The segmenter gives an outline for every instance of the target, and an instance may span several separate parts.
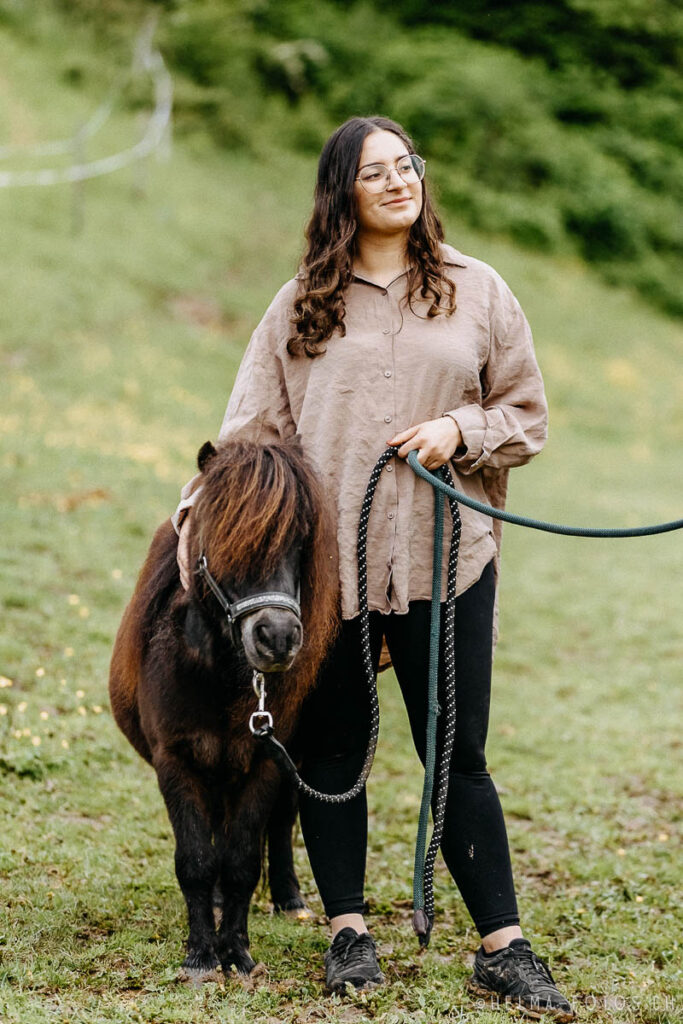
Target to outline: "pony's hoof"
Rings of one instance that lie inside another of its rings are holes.
[[[315,916],[313,912],[305,903],[302,897],[299,895],[291,899],[280,903],[274,901],[274,912],[277,914],[282,914],[293,920],[305,921],[312,920]]]
[[[221,957],[221,963],[224,974],[227,975],[234,969],[240,975],[247,977],[254,971],[256,964],[246,951],[238,951],[232,950]]]
[[[300,921],[308,921],[313,920],[315,916],[312,910],[305,904],[301,907],[281,910],[279,912],[284,914],[289,919]]]
[[[234,975],[235,979],[241,986],[244,991],[253,992],[269,981],[269,973],[264,963],[260,962],[255,964],[251,972],[247,975],[237,973]]]
[[[198,967],[189,967],[184,965],[179,968],[177,976],[178,981],[189,986],[198,988],[207,983],[217,983],[220,985],[224,985],[224,975],[220,965],[213,967],[204,968]]]

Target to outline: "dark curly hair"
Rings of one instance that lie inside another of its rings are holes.
[[[354,195],[354,183],[364,139],[371,133],[380,130],[392,132],[402,140],[410,153],[416,152],[412,141],[400,125],[384,117],[353,117],[339,127],[327,141],[320,156],[314,199],[314,209],[306,230],[308,246],[301,265],[299,291],[294,304],[292,322],[296,332],[288,339],[287,350],[292,355],[305,354],[312,358],[325,351],[325,344],[337,328],[343,337],[345,310],[344,291],[352,280],[358,225]],[[410,229],[407,250],[410,267],[408,282],[408,303],[411,309],[415,294],[433,299],[426,316],[449,315],[455,310],[455,284],[446,276],[439,243],[444,240],[443,230],[423,179],[423,201],[420,215]]]

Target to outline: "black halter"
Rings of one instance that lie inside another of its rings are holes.
[[[271,591],[230,602],[217,581],[210,572],[205,554],[201,553],[194,573],[202,577],[219,603],[228,620],[234,642],[238,641],[235,627],[240,618],[262,608],[269,607],[277,607],[291,611],[301,623],[300,594],[300,584],[297,585],[297,594],[296,598],[279,591]]]

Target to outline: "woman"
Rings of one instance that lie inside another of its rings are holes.
[[[525,463],[542,448],[546,435],[547,409],[528,324],[510,289],[490,267],[443,244],[443,231],[424,182],[424,164],[402,128],[386,118],[351,118],[332,135],[321,153],[313,214],[307,229],[308,248],[298,275],[280,290],[253,335],[238,372],[219,438],[243,436],[264,443],[297,433],[336,503],[338,551],[331,555],[341,583],[342,628],[303,714],[302,733],[304,779],[316,789],[339,793],[353,784],[363,760],[368,734],[368,700],[360,653],[355,547],[359,513],[369,474],[387,444],[397,446],[399,459],[387,463],[377,488],[368,529],[368,598],[375,665],[385,638],[405,701],[418,754],[424,759],[431,575],[432,489],[403,461],[412,448],[428,470],[449,462],[459,488],[482,501],[503,504],[508,467]],[[442,852],[482,938],[469,988],[475,993],[550,1012],[558,1020],[573,1020],[572,1008],[557,990],[548,970],[521,934],[503,815],[483,756],[488,719],[499,535],[490,519],[463,507],[456,610],[457,727]],[[333,992],[349,982],[362,989],[384,981],[363,917],[367,816],[365,792],[349,803],[339,805],[301,800],[302,831],[317,884],[332,927],[332,944],[325,957],[327,987]],[[194,497],[191,480],[176,513],[181,577],[188,583],[187,543]],[[446,523],[445,558],[451,527]]]

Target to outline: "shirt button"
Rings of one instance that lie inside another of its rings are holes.
[[[392,371],[388,370],[386,370],[384,371],[384,375],[386,378],[390,378],[392,375]]]
[[[385,335],[389,335],[391,332],[391,330],[389,329],[383,329],[382,333]]]
[[[384,422],[388,424],[389,423],[392,421],[392,417],[390,415],[386,415],[384,418]]]
[[[394,516],[395,518],[395,514],[394,512],[390,512],[386,515],[389,520],[393,520]]]
[[[385,467],[387,472],[393,472],[393,465],[390,464]]]

